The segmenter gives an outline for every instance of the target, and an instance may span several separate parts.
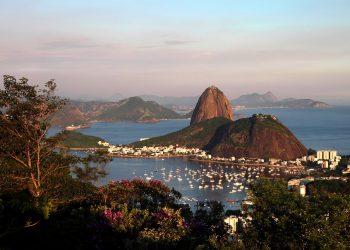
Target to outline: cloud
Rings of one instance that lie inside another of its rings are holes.
[[[89,39],[79,38],[69,38],[65,39],[57,39],[49,41],[45,41],[42,45],[41,49],[48,50],[52,50],[71,49],[78,49],[91,48],[104,47],[108,47],[112,45],[108,44],[98,43]]]
[[[185,40],[168,40],[164,41],[164,44],[168,46],[173,46],[182,45],[186,44],[193,43],[193,41]]]
[[[146,49],[159,48],[159,46],[155,45],[146,45],[142,46],[139,46],[136,48],[141,49]]]

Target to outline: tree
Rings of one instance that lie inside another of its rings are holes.
[[[306,199],[301,196],[296,192],[290,191],[287,188],[287,182],[280,180],[272,180],[261,178],[252,186],[252,191],[254,207],[252,211],[244,211],[250,215],[252,220],[249,226],[245,229],[244,238],[245,246],[249,249],[298,249],[303,248],[305,239],[302,237],[305,233],[306,219]]]
[[[146,181],[141,179],[135,179],[129,180],[113,181],[106,185],[101,187],[100,190],[101,193],[104,198],[104,205],[113,207],[117,205],[123,204],[127,204],[131,208],[136,208],[147,209],[151,211],[156,211],[163,207],[178,207],[176,203],[181,197],[181,194],[175,190],[168,187],[163,183],[161,181],[155,180]]]
[[[0,148],[1,164],[2,170],[7,171],[6,180],[2,180],[3,190],[10,187],[18,190],[23,189],[28,189],[33,196],[37,198],[41,197],[47,190],[47,184],[51,178],[65,171],[69,173],[69,165],[66,160],[71,159],[55,152],[55,147],[57,142],[57,138],[47,138],[46,135],[50,126],[49,122],[53,114],[63,106],[65,101],[54,95],[56,85],[53,79],[47,82],[44,89],[38,89],[38,86],[32,86],[28,84],[28,79],[22,78],[17,81],[14,77],[5,75],[4,78],[4,90],[0,90],[0,130],[2,137]]]
[[[310,147],[307,151],[307,154],[308,156],[312,155],[316,156],[317,152],[317,151],[311,148]]]
[[[96,154],[90,155],[84,158],[79,158],[80,164],[73,167],[72,171],[78,180],[84,183],[89,183],[94,182],[101,178],[101,177],[105,177],[107,174],[105,170],[105,166],[109,161],[110,163],[111,158],[107,156],[102,152],[97,152]]]
[[[11,76],[4,76],[4,88],[0,90],[0,197],[3,201],[2,211],[6,214],[5,218],[11,226],[11,230],[5,228],[5,232],[13,231],[13,227],[21,229],[21,225],[30,226],[34,225],[43,218],[47,218],[50,213],[57,205],[73,201],[85,200],[97,190],[90,182],[105,174],[102,168],[94,169],[89,162],[95,164],[106,163],[106,159],[97,155],[84,158],[74,156],[64,151],[58,151],[57,146],[63,136],[46,137],[50,126],[51,117],[67,102],[55,95],[56,85],[53,80],[48,81],[42,89],[35,85],[29,85],[27,78],[17,79]],[[71,174],[72,170],[77,170],[81,165],[86,167],[78,174],[76,179]],[[21,204],[26,199],[26,205]]]
[[[252,211],[244,211],[250,214],[252,219],[245,231],[243,237],[245,247],[249,249],[347,249],[350,241],[350,237],[348,233],[350,222],[350,196],[347,192],[342,193],[342,188],[334,187],[335,183],[326,181],[323,184],[317,181],[308,185],[308,195],[304,198],[297,192],[291,191],[287,189],[287,183],[282,180],[271,180],[260,178],[252,187],[252,200],[254,204]],[[343,188],[349,184],[343,184]]]

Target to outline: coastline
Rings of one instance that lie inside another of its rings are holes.
[[[255,166],[273,168],[280,168],[291,169],[304,170],[304,167],[302,166],[291,166],[273,165],[265,163],[243,163],[237,162],[223,161],[211,160],[193,159],[188,159],[191,161],[208,163],[223,164],[228,165],[247,166]]]
[[[304,167],[295,165],[291,166],[291,165],[287,166],[279,165],[273,165],[265,163],[254,163],[246,162],[244,163],[240,162],[228,161],[224,161],[205,159],[199,159],[192,156],[188,156],[184,155],[185,156],[177,155],[173,155],[151,156],[152,155],[147,156],[124,155],[109,154],[107,155],[112,157],[112,158],[141,159],[169,159],[176,158],[189,161],[199,162],[211,164],[222,164],[226,165],[247,166],[265,167],[272,168],[281,168],[299,170],[304,170]],[[107,148],[73,148],[59,147],[66,150],[75,151],[103,151],[107,152]]]

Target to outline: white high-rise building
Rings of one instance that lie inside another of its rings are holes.
[[[337,151],[333,150],[320,150],[322,151],[317,151],[317,156],[318,160],[329,160],[334,161],[336,159],[337,155]]]
[[[329,154],[330,156],[329,151],[323,151],[323,159],[325,160],[329,160],[330,159]]]
[[[337,151],[333,150],[320,150],[322,151],[317,151],[318,164],[319,163],[320,165],[321,163],[323,168],[328,168],[335,169],[336,167],[339,163],[342,157],[337,155]]]
[[[330,160],[334,161],[337,156],[337,151],[333,150],[331,151],[329,151],[329,156]]]

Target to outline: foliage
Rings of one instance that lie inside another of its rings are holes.
[[[161,243],[159,244],[170,243],[175,243],[180,241],[184,237],[189,234],[189,227],[185,220],[181,217],[181,210],[176,211],[172,209],[166,208],[161,209],[161,210],[154,214],[152,219],[153,225],[152,224],[143,229],[140,233],[140,238],[147,241]]]
[[[124,204],[119,211],[114,211],[111,209],[105,209],[103,212],[103,217],[105,217],[110,225],[119,233],[127,233],[131,235],[134,235],[143,229],[150,216],[150,212],[147,210],[142,210],[134,208],[129,210],[126,204]]]
[[[335,179],[336,180],[316,180],[312,182],[307,185],[308,193],[312,195],[319,195],[326,196],[332,194],[338,193],[339,194],[350,194],[350,182],[348,181],[339,180]]]
[[[224,125],[233,122],[223,117],[218,117],[216,118],[210,119],[187,127],[179,131],[167,134],[167,135],[156,137],[146,140],[139,142],[134,142],[133,145],[137,147],[157,145],[175,145],[177,144],[189,147],[195,147],[202,148],[209,143],[210,140],[214,135],[217,129]]]
[[[149,119],[178,119],[182,117],[174,111],[170,109],[164,107],[155,102],[151,101],[145,101],[138,97],[130,97],[130,98],[122,100],[116,103],[111,104],[101,113],[97,115],[97,119],[113,121],[133,120],[133,121]]]
[[[41,197],[48,189],[51,178],[59,178],[63,170],[69,168],[69,165],[63,165],[69,157],[65,157],[54,152],[56,141],[50,138],[45,138],[49,128],[49,122],[50,116],[63,106],[64,101],[54,95],[56,84],[52,81],[47,82],[44,89],[40,89],[36,86],[30,86],[27,79],[23,78],[18,81],[13,77],[9,76],[4,76],[4,90],[0,90],[0,109],[4,111],[0,113],[0,131],[3,137],[0,147],[1,165],[10,173],[7,175],[8,181],[17,183],[17,188],[28,189],[34,197]]]
[[[252,191],[254,195],[253,201],[254,205],[254,211],[250,213],[252,220],[251,225],[245,236],[248,244],[253,247],[262,248],[275,248],[280,249],[285,248],[290,249],[297,248],[297,246],[303,245],[302,239],[299,238],[302,235],[305,222],[305,205],[304,198],[295,192],[287,191],[287,183],[284,181],[271,181],[266,179],[262,179],[253,186]]]
[[[72,202],[87,200],[96,194],[96,188],[87,182],[95,179],[103,172],[99,171],[91,171],[85,173],[83,182],[72,176],[71,171],[82,165],[93,167],[89,164],[99,165],[106,160],[97,155],[85,158],[75,157],[63,151],[58,151],[57,146],[62,138],[60,135],[52,137],[46,136],[49,129],[52,115],[64,105],[65,101],[55,95],[56,83],[52,80],[46,83],[43,88],[28,83],[28,79],[24,78],[18,80],[11,76],[4,76],[4,88],[0,90],[0,133],[2,137],[0,141],[0,199],[2,200],[1,215],[4,219],[0,229],[0,238],[38,225],[43,220],[47,220],[51,214],[55,212],[58,206]]]
[[[301,196],[296,192],[288,191],[286,181],[261,179],[252,187],[254,210],[245,212],[250,215],[252,219],[245,231],[244,236],[244,246],[251,249],[329,249],[333,248],[340,249],[345,249],[350,240],[350,238],[346,232],[349,228],[350,218],[349,214],[350,208],[350,197],[348,194],[330,193],[325,193],[316,191],[312,192],[306,197]]]
[[[207,201],[205,202],[198,202],[196,206],[196,210],[193,219],[191,220],[192,236],[194,236],[198,244],[202,244],[204,243],[209,244],[209,237],[215,235],[216,239],[220,241],[228,236],[227,233],[229,228],[224,222],[224,207],[221,202],[215,201]]]
[[[104,177],[108,174],[107,173],[105,169],[106,164],[112,160],[111,157],[108,156],[101,151],[97,151],[93,154],[91,154],[84,158],[79,158],[79,163],[81,164],[73,166],[72,172],[78,180],[84,183],[95,182],[99,179]]]
[[[311,148],[310,147],[307,151],[307,154],[308,156],[312,155],[316,156],[317,152],[317,151]]]
[[[98,141],[102,141],[104,140],[100,138],[95,136],[85,135],[79,132],[75,131],[70,131],[64,130],[66,131],[61,132],[62,139],[61,143],[63,147],[72,148],[106,148],[102,145],[98,145]]]
[[[120,204],[128,204],[129,207],[134,208],[148,209],[151,211],[157,210],[159,207],[163,207],[168,206],[172,207],[176,206],[175,203],[180,197],[181,199],[181,194],[176,191],[171,189],[165,185],[161,181],[155,180],[145,181],[141,179],[135,179],[129,180],[115,181],[111,182],[107,185],[100,188],[100,191],[103,195],[105,204],[113,208],[118,206]]]

